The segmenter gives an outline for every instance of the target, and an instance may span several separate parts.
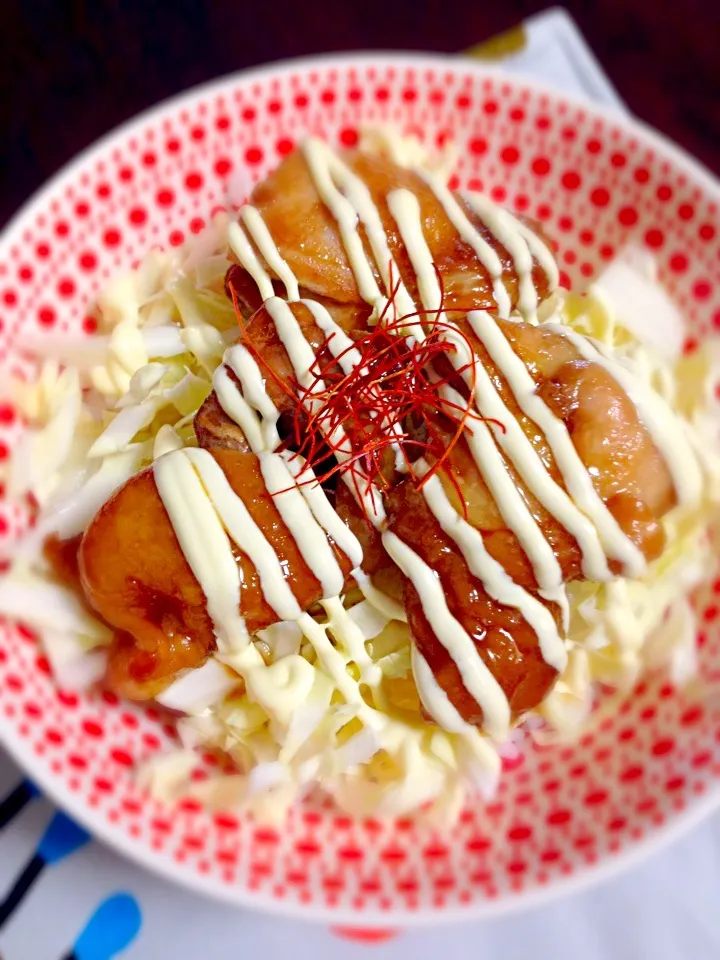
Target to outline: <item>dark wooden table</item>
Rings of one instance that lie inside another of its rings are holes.
[[[510,27],[545,5],[539,0],[505,0],[497,3],[469,0],[279,0],[75,0],[4,0],[0,22],[0,115],[1,157],[0,223],[5,221],[36,187],[79,150],[122,121],[156,101],[206,79],[266,61],[323,51],[380,48],[455,52]],[[630,108],[640,117],[667,133],[720,174],[720,0],[568,0],[567,6]]]

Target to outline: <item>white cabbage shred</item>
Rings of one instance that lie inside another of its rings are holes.
[[[98,300],[98,334],[80,338],[51,336],[24,342],[24,349],[38,364],[33,382],[11,381],[9,393],[30,422],[11,460],[8,489],[19,502],[30,494],[41,508],[38,523],[22,542],[12,546],[10,572],[0,580],[0,615],[24,621],[40,634],[60,684],[80,690],[102,676],[110,631],[87,611],[71,590],[55,580],[41,553],[42,540],[51,533],[67,539],[81,533],[114,489],[165,452],[195,443],[191,418],[211,389],[211,376],[238,328],[222,287],[226,264],[225,217],[219,217],[185,249],[149,253],[136,268],[112,281]],[[239,675],[230,655],[212,657],[202,668],[182,674],[158,699],[175,712],[182,749],[152,760],[138,774],[156,796],[170,801],[189,793],[214,808],[251,808],[265,819],[281,819],[292,802],[318,788],[352,814],[395,815],[419,811],[433,823],[447,826],[460,812],[468,784],[486,796],[494,791],[502,760],[518,753],[514,743],[490,746],[482,763],[464,740],[423,722],[412,674],[408,628],[364,600],[346,598],[350,614],[382,676],[381,707],[393,720],[381,739],[343,699],[296,624],[278,623],[254,637],[256,664]],[[642,580],[571,584],[571,646],[567,668],[537,717],[527,719],[538,735],[567,740],[577,736],[591,720],[597,682],[627,692],[645,669],[667,668],[677,684],[691,680],[695,669],[695,622],[687,594],[708,574],[713,559],[706,535],[712,497],[720,500],[720,470],[716,456],[717,400],[707,394],[716,358],[707,349],[682,357],[681,315],[654,280],[652,264],[630,251],[609,267],[586,297],[570,295],[554,304],[554,318],[616,350],[622,360],[656,388],[686,417],[708,473],[709,500],[693,516],[675,509],[666,520],[669,546]],[[232,763],[233,772],[193,778],[199,751],[216,751]],[[414,143],[400,162],[414,162],[422,147]],[[375,145],[388,150],[390,142],[375,132]]]

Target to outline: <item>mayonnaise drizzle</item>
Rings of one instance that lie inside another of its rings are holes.
[[[452,193],[437,175],[420,171],[419,174],[435,195],[453,225],[464,242],[470,246],[493,280],[493,291],[499,316],[506,317],[510,315],[512,304],[502,276],[503,272],[502,263],[497,252],[480,234],[471,222]]]
[[[563,604],[562,573],[553,549],[546,539],[507,469],[488,425],[482,421],[474,421],[471,430],[466,431],[465,437],[478,469],[493,497],[500,513],[509,528],[513,530],[531,563],[539,586],[546,596]],[[395,220],[417,278],[418,289],[423,307],[430,311],[440,310],[442,305],[442,293],[429,247],[423,233],[418,200],[409,190],[398,190],[391,193],[388,199],[389,208]],[[473,383],[473,369],[479,366],[476,356],[470,354],[466,341],[459,334],[454,335],[445,314],[441,312],[438,317],[443,325],[442,335],[457,347],[449,356],[452,363],[461,374],[470,388]],[[448,385],[439,390],[442,397],[460,409],[466,405],[461,395]]]
[[[514,533],[531,563],[539,588],[547,598],[562,604],[563,584],[562,572],[554,551],[528,507],[513,478],[508,471],[488,425],[481,421],[474,421],[465,438],[480,473],[492,495],[499,512],[509,529]],[[460,394],[447,385],[440,388],[440,396],[456,406],[463,406],[465,402]]]
[[[422,704],[430,715],[446,730],[450,732],[467,735],[473,728],[461,716],[445,692],[439,685],[427,661],[414,644],[411,653],[411,664],[419,695]]]
[[[425,608],[428,591],[432,594],[431,613],[426,613],[440,641],[456,661],[468,691],[482,707],[486,731],[497,738],[502,738],[509,728],[509,704],[501,688],[480,656],[473,642],[447,608],[442,587],[434,574],[414,551],[393,535],[388,534],[396,552],[389,551],[395,560],[400,555],[415,585]],[[291,487],[294,481],[290,466],[293,458],[261,453],[260,459],[263,476],[284,521],[292,533],[302,555],[321,583],[328,602],[326,609],[333,623],[338,622],[342,605],[332,599],[332,594],[342,591],[343,577],[324,532],[317,524],[317,519],[302,492],[303,488]],[[309,369],[314,361],[314,355],[292,311],[284,301],[274,298],[267,306],[293,365],[298,381],[310,383]],[[360,671],[363,680],[371,685],[379,681],[379,674],[366,652],[359,633],[348,617],[341,626],[341,635]],[[343,673],[347,677],[345,663],[339,655],[335,655],[324,631],[309,618],[298,621],[337,684],[341,661]],[[443,704],[444,693],[437,680],[425,677],[423,691],[427,703]],[[266,587],[260,567],[256,562],[265,593]],[[343,681],[341,692],[350,687]],[[242,541],[236,541],[243,550]]]
[[[276,325],[276,330],[287,352],[299,385],[312,392],[305,402],[311,415],[317,410],[319,401],[313,401],[312,393],[323,393],[325,386],[324,381],[314,376],[310,371],[315,359],[314,353],[289,305],[282,299],[275,297],[266,302],[265,307]],[[385,524],[386,516],[382,496],[378,487],[367,479],[361,467],[357,467],[355,473],[343,472],[342,477],[372,523],[379,528]],[[326,439],[332,446],[338,463],[342,464],[352,457],[353,450],[342,426],[337,426]]]
[[[266,485],[302,556],[322,586],[328,622],[324,627],[300,610],[277,557],[209,453],[197,450],[177,451],[155,461],[156,483],[187,559],[208,599],[208,608],[221,642],[234,648],[249,639],[240,612],[240,576],[229,539],[254,561],[268,602],[282,619],[297,621],[346,702],[375,730],[383,718],[367,705],[347,670],[347,658],[328,640],[328,631],[338,636],[370,687],[379,683],[379,673],[339,598],[345,580],[327,535],[349,556],[357,583],[367,597],[390,616],[404,619],[404,610],[374,588],[361,569],[361,545],[338,516],[302,458],[276,454],[278,411],[267,393],[259,366],[243,345],[229,348],[213,381],[222,410],[241,426],[253,451],[258,452]],[[502,421],[507,432],[492,431],[485,422],[474,420],[466,435],[469,448],[507,526],[515,532],[532,565],[543,595],[567,607],[559,562],[508,471],[506,457],[534,495],[579,542],[586,576],[599,581],[610,578],[607,557],[622,561],[631,575],[641,574],[645,561],[600,500],[563,424],[537,396],[531,376],[491,317],[476,311],[468,320],[507,382],[521,410],[544,431],[570,495],[554,481],[485,370],[452,325],[444,335],[457,346],[450,359],[474,392],[475,405],[482,416]],[[318,194],[335,219],[361,298],[372,306],[375,318],[388,306],[388,292],[400,276],[378,209],[366,184],[325,143],[310,137],[301,147]],[[386,530],[382,540],[389,554],[416,587],[427,620],[460,671],[464,685],[482,708],[485,729],[497,740],[507,736],[511,719],[508,700],[471,638],[449,610],[440,579],[412,548]],[[284,285],[288,301],[299,299],[299,285],[257,209],[245,204],[228,234],[233,254],[256,282],[300,385],[311,392],[325,389],[311,372],[316,356],[289,305],[275,296],[271,273]],[[496,601],[519,610],[538,637],[543,659],[560,671],[568,655],[551,613],[536,597],[518,585],[486,550],[481,533],[459,516],[437,476],[422,488],[427,504],[444,531],[457,543],[470,569]],[[529,228],[485,197],[470,194],[465,201],[511,258],[518,281],[518,312],[535,322],[539,297],[532,274],[537,262],[552,289],[558,282],[557,266],[547,246]],[[416,276],[422,306],[429,311],[441,311],[442,295],[423,228],[419,200],[408,190],[395,190],[386,198]],[[509,317],[512,305],[499,256],[439,177],[418,170],[464,242],[471,247],[490,276],[499,316]],[[413,670],[423,704],[442,726],[466,737],[480,757],[488,745],[461,717],[418,650],[413,648]],[[659,426],[660,408],[637,396],[635,380],[621,367],[616,379],[636,403],[658,447],[671,465],[681,499],[690,501],[700,489],[691,465],[678,465],[666,439],[672,413]],[[346,375],[362,362],[361,354],[321,303],[303,300]],[[386,526],[380,490],[345,473],[344,479],[380,531]],[[611,362],[580,337],[560,328],[582,355],[610,369]],[[416,307],[402,282],[394,298],[395,318],[413,313]],[[329,439],[340,463],[353,454],[343,430],[338,427]],[[409,320],[407,334],[420,341],[426,336],[422,322]],[[440,395],[462,407],[464,399],[445,384]],[[311,394],[304,401],[312,414],[318,407]],[[374,262],[368,260],[361,225]],[[241,394],[227,369],[238,376]]]
[[[338,595],[321,601],[328,616],[331,630],[335,629],[339,630],[339,636],[347,648],[352,660],[359,668],[362,681],[371,687],[375,687],[382,680],[382,670],[370,657],[365,646],[365,639],[362,632],[349,615]]]
[[[277,428],[279,413],[272,400],[267,393],[259,366],[250,353],[241,343],[227,349],[222,362],[237,376],[242,388],[243,396],[249,405],[258,413],[260,418],[259,425],[263,441],[263,449],[274,450],[279,444],[280,440]],[[232,417],[232,413],[226,408],[225,412]],[[222,399],[218,396],[222,406]],[[212,384],[215,386],[215,377]]]
[[[546,276],[550,290],[554,291],[558,287],[560,279],[559,269],[554,256],[551,251],[538,234],[534,232],[531,228],[508,212],[508,216],[513,220],[514,228],[525,240],[531,253]],[[478,196],[470,193],[466,198],[471,198],[472,206],[472,198]]]
[[[229,375],[227,368],[224,362],[218,366],[213,375],[213,387],[220,406],[230,419],[240,426],[252,450],[257,453],[267,448],[261,425],[256,411],[252,408]]]
[[[567,337],[583,358],[602,367],[615,379],[636,408],[639,417],[665,462],[670,473],[680,503],[689,506],[697,505],[701,498],[703,482],[701,467],[681,421],[663,398],[640,382],[620,361],[610,357],[588,339],[558,324],[547,323],[543,326]]]
[[[515,352],[498,325],[487,313],[476,311],[469,315],[469,321],[475,333],[508,384],[520,408],[544,433],[569,493],[576,504],[594,524],[607,555],[621,562],[632,579],[643,575],[647,567],[644,555],[624,532],[595,489],[591,478],[575,447],[563,421],[555,415],[536,392],[536,385],[525,364]]]
[[[483,311],[473,311],[468,316],[468,321],[509,385],[522,411],[543,429],[571,497],[554,481],[522,428],[504,402],[484,368],[470,352],[465,339],[446,330],[441,333],[457,347],[451,360],[457,369],[474,365],[462,373],[469,387],[475,380],[475,397],[480,414],[503,422],[506,431],[495,431],[495,439],[535,496],[577,540],[583,554],[584,569],[589,579],[608,580],[610,573],[603,546],[611,557],[621,560],[627,567],[630,576],[640,576],[646,567],[642,554],[623,532],[598,495],[563,423],[537,395],[535,385],[524,363],[513,350],[493,318]],[[390,194],[388,202],[418,279],[418,288],[423,305],[428,310],[440,309],[442,297],[431,254],[423,233],[418,200],[410,191],[400,190]],[[532,258],[526,241],[515,236],[502,216],[480,198],[476,206],[480,215],[514,258],[516,270],[527,298],[527,280],[532,280]],[[477,466],[482,469],[482,462],[476,457]],[[443,324],[448,320],[441,313]],[[504,510],[496,496],[499,509]],[[490,452],[486,443],[485,456]]]
[[[403,605],[399,603],[389,596],[376,588],[369,577],[359,566],[352,571],[352,575],[365,598],[382,613],[392,620],[397,620],[401,622],[407,622],[407,616]]]
[[[221,653],[234,655],[232,663],[248,679],[249,685],[266,691],[276,683],[263,673],[262,661],[255,655],[247,658],[248,634],[240,612],[241,598],[240,570],[231,547],[231,540],[256,566],[265,598],[281,619],[297,622],[348,703],[356,706],[365,723],[378,730],[384,723],[380,714],[364,702],[357,684],[347,672],[347,658],[328,640],[328,630],[336,636],[360,670],[362,682],[376,688],[382,673],[367,652],[362,634],[344,608],[339,595],[345,581],[330,545],[297,487],[273,498],[284,522],[288,525],[305,560],[321,582],[326,595],[322,602],[329,620],[321,626],[300,609],[276,553],[229,484],[221,468],[207,450],[188,448],[164,455],[154,462],[155,482],[189,564],[206,597]],[[261,469],[269,491],[275,493],[280,484],[294,483],[283,456],[267,453],[260,456]],[[300,498],[285,508],[282,498],[295,493]],[[290,681],[290,674],[282,674],[284,684]]]
[[[228,242],[231,250],[239,262],[254,280],[263,299],[274,296],[274,290],[271,278],[260,262],[242,226],[237,222],[231,222],[228,228]]]
[[[242,500],[234,491],[220,466],[207,450],[187,448],[181,452],[195,469],[205,491],[207,501],[213,506],[227,534],[221,560],[225,565],[233,555],[230,539],[245,553],[257,569],[265,599],[281,620],[296,620],[300,612],[300,608],[290,586],[284,569],[272,546],[251,516]],[[205,593],[207,582],[199,579]]]
[[[316,520],[309,503],[283,458],[277,454],[265,453],[259,455],[260,467],[267,490],[273,498],[273,503],[293,537],[303,558],[322,586],[324,598],[338,596],[343,590],[345,577],[325,531]]]
[[[227,651],[242,649],[249,641],[248,633],[240,613],[240,569],[229,547],[226,531],[187,452],[183,449],[171,452],[157,459],[152,466],[157,489],[174,529],[183,553],[193,573],[200,584],[207,600],[208,612],[213,622],[220,649]],[[204,459],[215,460],[205,451],[196,451]]]
[[[457,619],[450,612],[442,585],[435,571],[424,562],[420,556],[392,532],[386,531],[382,536],[383,544],[389,555],[411,581],[417,590],[424,614],[431,628],[458,668],[465,687],[482,709],[484,728],[490,736],[500,742],[508,736],[510,725],[510,709],[508,701],[499,683],[482,659],[474,642]]]
[[[315,519],[351,561],[354,567],[359,567],[363,558],[362,548],[357,538],[346,524],[341,519],[329,501],[324,489],[316,479],[314,472],[300,455],[284,451],[280,455],[305,499]]]
[[[379,288],[358,231],[358,223],[362,223],[379,273],[387,292],[392,289],[390,274],[392,268],[394,283],[401,275],[392,256],[378,210],[366,185],[325,143],[310,136],[303,141],[300,147],[308,165],[317,192],[336,220],[347,256],[362,299],[373,306],[377,315],[387,306],[388,298]],[[403,316],[413,312],[414,304],[404,285],[400,282],[395,299],[396,316]]]
[[[469,524],[453,507],[438,477],[433,475],[421,488],[428,506],[443,530],[457,544],[467,563],[470,572],[482,582],[488,594],[499,603],[517,609],[536,633],[544,660],[560,672],[564,669],[567,659],[566,646],[559,634],[554,618],[550,612],[538,599],[515,582],[485,548],[481,532]]]
[[[547,470],[535,448],[515,416],[502,399],[489,374],[479,362],[474,365],[475,383],[474,395],[479,412],[485,417],[496,420],[503,424],[505,430],[494,430],[494,438],[520,475],[530,491],[550,514],[557,518],[564,528],[575,538],[582,553],[583,571],[588,579],[602,581],[610,579],[611,574],[596,529],[587,517],[580,512],[563,488],[557,484]],[[467,316],[474,329],[474,312]]]
[[[526,239],[517,229],[517,223],[509,212],[500,207],[482,195],[469,193],[464,196],[466,203],[480,218],[485,226],[511,256],[515,270],[518,276],[518,296],[517,307],[523,318],[533,323],[536,317],[539,296],[532,277],[533,259]]]
[[[337,359],[340,367],[346,375],[353,371],[361,362],[362,358],[358,349],[354,346],[354,342],[332,318],[326,307],[319,303],[310,299],[304,299],[300,302],[310,311],[317,325],[323,332],[327,338],[326,345],[333,357]]]
[[[246,204],[240,208],[239,216],[252,238],[268,266],[285,286],[288,300],[295,301],[299,299],[299,289],[298,282],[289,266],[282,257],[271,234],[258,210],[250,205]]]

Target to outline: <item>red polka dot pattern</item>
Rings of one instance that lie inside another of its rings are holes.
[[[581,288],[626,241],[644,244],[656,254],[662,279],[687,316],[693,344],[720,326],[720,245],[717,238],[718,198],[694,173],[641,134],[506,77],[485,76],[470,64],[377,60],[298,67],[227,81],[169,105],[79,161],[22,214],[0,243],[0,363],[8,357],[28,375],[33,371],[15,352],[23,332],[50,329],[75,335],[96,329],[90,305],[108,276],[155,244],[178,245],[227,200],[230,180],[245,194],[308,130],[349,147],[356,144],[360,125],[379,120],[420,134],[429,145],[455,140],[460,155],[455,177],[461,187],[481,188],[539,220],[557,245],[565,285]],[[690,699],[653,677],[636,690],[621,710],[573,747],[551,748],[524,742],[519,759],[508,761],[496,800],[469,802],[449,834],[439,834],[422,821],[351,821],[320,800],[309,800],[279,829],[260,825],[250,817],[212,814],[187,801],[174,810],[149,798],[134,782],[133,766],[173,745],[169,717],[101,696],[57,691],[31,631],[0,622],[0,734],[41,783],[51,780],[59,797],[111,841],[174,877],[244,902],[301,908],[341,925],[384,927],[432,911],[492,912],[500,901],[515,900],[619,855],[719,790],[720,781],[720,707]],[[715,586],[696,598],[703,621],[701,672],[710,683],[720,677],[720,623]],[[0,406],[0,458],[5,458],[23,424],[11,406]],[[0,487],[0,539],[17,533],[24,519],[5,509]],[[198,777],[210,769],[200,760]]]

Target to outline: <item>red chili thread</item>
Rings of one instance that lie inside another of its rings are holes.
[[[442,335],[448,330],[463,339],[471,357],[475,354],[467,335],[454,324],[442,320],[445,296],[442,279],[436,267],[441,293],[438,310],[418,310],[391,321],[387,318],[402,281],[393,284],[391,263],[389,273],[391,293],[375,326],[346,349],[323,364],[318,356],[310,369],[311,380],[305,388],[295,380],[283,381],[247,335],[234,286],[228,285],[245,346],[294,405],[291,434],[283,443],[284,449],[291,445],[313,470],[333,454],[353,452],[320,475],[299,483],[324,482],[336,474],[350,473],[355,490],[369,493],[375,485],[384,490],[390,485],[383,470],[383,459],[389,448],[399,449],[408,467],[421,456],[429,455],[434,461],[422,478],[412,478],[418,490],[446,464],[445,472],[466,512],[467,508],[457,477],[448,461],[452,451],[473,419],[492,423],[505,433],[505,425],[495,419],[482,417],[474,408],[475,366],[473,361],[443,377],[436,370],[436,361],[456,351],[457,347]],[[469,368],[473,371],[466,405],[461,406],[440,395],[441,388],[454,382]],[[424,341],[418,342],[408,332],[409,321],[431,317]],[[352,351],[359,351],[361,360],[346,374],[339,362]],[[438,415],[455,428],[448,442],[438,430]],[[406,427],[411,421],[424,430],[426,439],[409,436]],[[333,333],[324,343],[327,348]]]

